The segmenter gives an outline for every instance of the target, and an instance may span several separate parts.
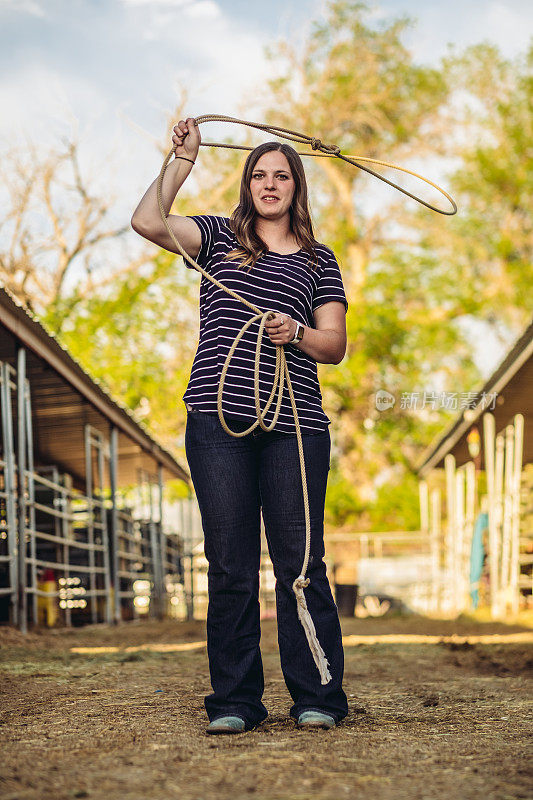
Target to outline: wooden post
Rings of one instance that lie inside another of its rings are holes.
[[[489,574],[491,615],[496,615],[497,578],[498,550],[497,521],[496,516],[497,510],[495,476],[495,419],[493,415],[486,412],[483,416],[484,446],[484,457],[487,485],[489,536]]]
[[[434,612],[441,612],[441,604],[440,561],[441,521],[441,494],[440,489],[436,488],[431,491],[430,541],[431,563],[431,574],[432,590],[431,607]]]
[[[523,414],[516,414],[514,420],[515,437],[514,454],[512,498],[512,512],[511,535],[512,542],[511,553],[511,578],[510,582],[511,594],[511,610],[513,614],[517,614],[519,610],[520,590],[519,582],[520,570],[520,509],[522,478],[523,441],[524,437],[524,418]]]
[[[500,432],[495,439],[495,507],[496,529],[496,556],[495,560],[496,564],[495,581],[495,600],[494,617],[502,617],[502,582],[501,577],[502,544],[503,506],[503,489],[504,485],[505,447],[504,437]]]
[[[427,481],[421,480],[419,483],[419,492],[420,514],[420,528],[422,532],[429,532],[429,517],[428,486]]]
[[[456,522],[455,507],[455,457],[451,454],[446,454],[445,459],[446,491],[447,517],[447,521],[445,547],[445,570],[446,594],[453,611],[456,611],[455,603],[456,595],[456,587],[454,582],[455,574],[454,553],[455,555],[455,526]]]
[[[512,496],[514,457],[514,425],[508,425],[505,430],[504,446],[504,468],[502,484],[503,488],[502,499],[502,537],[500,575],[501,597],[500,601],[502,614],[505,614],[507,605],[510,599],[509,593],[510,587],[511,557]]]
[[[464,609],[471,609],[470,580],[470,570],[473,535],[475,524],[476,502],[476,467],[474,461],[469,461],[464,466],[465,488],[466,492],[465,499],[464,528],[463,551],[462,569],[463,583]]]
[[[457,469],[455,473],[454,487],[456,492],[455,497],[455,518],[454,541],[454,578],[453,582],[454,590],[454,608],[456,612],[461,611],[463,606],[462,585],[462,574],[464,531],[464,469]]]

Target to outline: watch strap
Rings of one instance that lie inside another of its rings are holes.
[[[297,321],[297,325],[294,338],[289,342],[292,343],[296,343],[301,340],[302,337],[301,332],[303,331],[303,327],[301,323]]]

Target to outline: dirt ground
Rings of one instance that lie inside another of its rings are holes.
[[[22,634],[13,628],[0,627],[0,797],[5,800],[90,798],[156,800],[225,800],[254,797],[275,800],[354,798],[365,800],[433,799],[438,798],[498,800],[533,797],[531,738],[533,639],[531,618],[508,625],[464,617],[448,622],[390,612],[382,618],[342,619],[344,637],[401,634],[448,636],[522,632],[523,641],[486,643],[451,641],[358,644],[346,637],[345,689],[350,705],[350,715],[331,731],[298,731],[287,715],[291,702],[279,666],[275,620],[262,621],[262,647],[266,684],[264,701],[271,715],[258,729],[238,736],[206,736],[203,696],[210,692],[204,622],[149,621]],[[72,647],[119,647],[111,652],[75,653]],[[196,643],[191,649],[165,650],[164,645]],[[151,644],[153,649],[128,649]]]

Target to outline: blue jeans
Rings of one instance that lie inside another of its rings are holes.
[[[185,441],[186,454],[202,520],[205,554],[208,564],[208,585],[207,644],[212,693],[205,698],[205,706],[210,722],[224,715],[241,716],[248,730],[265,719],[269,713],[262,702],[264,679],[260,647],[259,587],[261,514],[262,510],[268,547],[276,579],[276,603],[280,659],[285,682],[293,701],[289,716],[296,719],[304,710],[317,710],[330,714],[337,722],[348,714],[347,699],[342,687],[344,657],[339,617],[326,574],[323,533],[325,499],[330,457],[330,434],[328,428],[316,434],[302,434],[310,512],[311,543],[309,564],[306,575],[311,582],[304,592],[320,643],[328,660],[332,680],[323,686],[299,618],[292,583],[300,573],[305,551],[305,523],[300,465],[296,434],[263,431],[259,426],[244,437],[237,438],[225,433],[216,412],[188,411]],[[226,418],[229,429],[242,432],[252,424],[241,420]]]

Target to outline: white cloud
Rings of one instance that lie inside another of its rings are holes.
[[[38,17],[45,17],[45,10],[34,0],[0,0],[0,11],[6,9],[10,11],[17,11],[20,13],[24,13]]]
[[[190,114],[193,116],[208,112],[235,115],[239,103],[248,92],[254,101],[260,93],[261,84],[273,75],[273,67],[263,54],[266,36],[246,23],[231,19],[223,14],[219,5],[212,0],[200,0],[188,4],[179,11],[168,6],[155,6],[141,19],[130,22],[134,29],[134,36],[142,37],[150,51],[158,50],[158,58],[153,63],[147,79],[161,84],[159,74],[166,74],[167,89],[162,86],[156,101],[162,108],[162,102],[172,103],[168,96],[168,86],[173,80],[188,88],[191,105]],[[153,73],[153,64],[160,63],[160,69]],[[209,138],[214,129],[215,125],[209,125]],[[231,132],[233,136],[239,129],[233,128]],[[223,129],[228,133],[226,124]]]
[[[93,119],[104,112],[107,100],[101,90],[87,79],[65,73],[61,74],[43,64],[29,64],[26,68],[20,71],[7,82],[0,83],[0,105],[4,110],[1,132],[3,141],[12,145],[18,142],[31,141],[37,146],[42,145],[45,150],[48,145],[57,144],[61,137],[75,135],[79,129],[80,113],[81,109],[91,109]],[[90,125],[92,120],[84,118],[83,125]]]
[[[189,17],[210,18],[220,16],[222,12],[220,6],[213,0],[121,0],[122,4],[126,6],[143,6],[158,10],[163,10],[169,13],[174,11],[185,12]]]
[[[124,5],[133,5],[140,6],[138,5],[155,6],[165,6],[173,8],[177,8],[181,9],[184,5],[191,1],[189,0],[121,0]]]
[[[493,0],[489,2],[482,0],[473,0],[466,4],[460,0],[450,0],[445,4],[416,4],[412,2],[403,2],[403,8],[399,9],[396,0],[382,0],[383,4],[391,16],[403,11],[415,19],[414,26],[410,26],[405,35],[405,43],[412,51],[416,61],[435,64],[445,55],[449,44],[453,44],[458,51],[465,47],[487,40],[497,44],[504,57],[512,58],[527,47],[533,31],[533,5],[517,0]]]
[[[129,7],[134,6],[139,7],[143,6],[152,10],[162,20],[168,21],[177,11],[180,15],[184,13],[189,17],[202,18],[202,19],[220,17],[222,13],[220,6],[213,0],[121,0],[123,5]],[[150,34],[147,38],[153,38]]]
[[[219,5],[211,0],[198,0],[200,1],[189,5],[184,9],[186,14],[190,17],[201,18],[205,19],[210,18],[215,18],[221,16],[221,10]]]
[[[526,48],[533,33],[533,6],[529,5],[529,9],[523,8],[520,12],[501,2],[491,2],[486,15],[484,33],[482,28],[482,34],[493,40],[504,43],[504,50],[511,49],[515,53],[519,50]]]

